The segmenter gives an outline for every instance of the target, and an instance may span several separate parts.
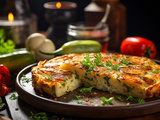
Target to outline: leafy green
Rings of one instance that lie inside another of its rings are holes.
[[[119,64],[117,64],[113,66],[112,69],[115,70],[119,70],[120,69]]]
[[[102,99],[103,105],[109,104],[113,104],[114,97],[110,97],[108,100],[106,97],[99,97]]]
[[[1,96],[0,99],[0,109],[2,109],[3,108],[5,104],[3,102]]]
[[[75,95],[75,99],[79,100],[79,96],[77,95]]]
[[[128,59],[126,59],[122,58],[121,61],[123,64],[127,65],[133,63]]]
[[[26,77],[26,75],[22,74],[21,80],[23,85],[24,86],[25,86],[24,83],[28,83],[32,80],[31,79]]]
[[[83,93],[91,92],[91,91],[94,86],[87,88],[82,88],[79,90],[82,94]]]
[[[108,69],[112,70],[110,71],[115,70],[119,70],[121,68],[118,66],[122,65],[120,64],[113,65],[111,61],[106,61],[106,66],[108,67],[112,67]]]
[[[132,97],[129,91],[127,99],[125,100],[136,101],[136,97],[135,99],[133,96]]]
[[[83,104],[85,102],[82,100],[77,101],[78,104]]]
[[[84,67],[88,67],[87,72],[89,72],[93,71],[94,67],[95,69],[96,67],[90,59],[89,53],[87,53],[83,60],[84,61],[80,61]]]
[[[113,65],[111,61],[106,61],[106,66],[112,67]]]
[[[106,81],[108,86],[110,86],[110,85],[109,81],[110,77],[106,76],[104,78]]]
[[[122,85],[126,87],[128,92],[129,92],[133,89],[132,88],[128,86],[124,83],[124,84]]]
[[[142,67],[145,68],[150,67],[147,65],[145,66]]]
[[[114,56],[113,59],[115,61],[118,59]]]
[[[117,99],[121,101],[124,101],[121,97],[120,95]]]
[[[12,53],[15,47],[15,43],[11,40],[10,39],[6,40],[4,39],[6,38],[5,35],[6,37],[4,29],[0,29],[0,55],[7,54],[8,53]]]
[[[45,112],[41,112],[34,114],[31,112],[31,117],[30,115],[29,120],[48,120],[47,115]]]
[[[101,53],[99,53],[95,56],[93,57],[95,57],[94,62],[94,64],[95,62],[97,66],[102,66],[103,68],[104,65],[102,61],[101,60],[101,55],[102,57]]]
[[[5,30],[4,29],[0,29],[0,39],[5,39],[6,34],[5,36]]]
[[[129,101],[127,100],[132,101],[136,101],[141,104],[141,103],[145,103],[145,100],[141,98],[135,98],[132,96],[131,95],[129,91],[127,99],[125,100]]]
[[[155,70],[153,71],[151,72],[153,73],[159,73],[159,70]]]
[[[12,100],[19,99],[17,98],[19,97],[14,94],[13,94],[8,98],[11,100]]]
[[[141,98],[138,99],[138,103],[142,104],[140,103],[145,103],[145,100]]]
[[[94,68],[97,68],[97,66],[106,67],[107,67],[107,69],[112,71],[113,70],[119,70],[121,64],[113,65],[111,61],[106,61],[106,64],[101,61],[102,55],[101,53],[97,53],[94,57],[94,58],[92,61],[89,55],[89,53],[87,53],[82,62],[81,60],[80,63],[82,63],[83,66],[87,68],[87,72],[89,72],[93,71]],[[116,57],[113,57],[113,60],[116,61]]]

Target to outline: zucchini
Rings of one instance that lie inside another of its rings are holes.
[[[1,55],[0,56],[0,64],[2,64],[6,66],[10,71],[11,73],[16,72],[18,72],[25,67],[35,62],[35,59],[33,55],[29,52],[25,50],[19,51],[18,50],[12,53]]]

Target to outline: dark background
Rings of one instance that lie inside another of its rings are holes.
[[[159,15],[160,17],[159,2],[160,1],[152,0],[121,0],[120,2],[124,5],[126,6],[127,12],[127,36],[139,36],[144,37],[154,42],[158,50],[160,50],[159,44],[160,45],[159,39],[160,29],[160,23],[159,25],[160,20]],[[44,10],[45,12],[43,5],[46,2],[55,1],[53,0],[28,0],[29,2],[31,11],[37,15],[38,19],[38,30],[40,31],[46,31],[49,25],[45,19],[44,14]],[[84,8],[92,1],[90,0],[62,0],[64,1],[69,1],[77,3],[77,21],[83,21],[84,19]]]
[[[120,0],[120,4],[121,2],[125,7],[126,5],[127,13],[127,36],[125,37],[132,36],[140,36],[148,39],[154,42],[158,50],[160,51],[160,44],[159,40],[160,28],[160,10],[159,1],[157,0]],[[54,0],[28,0],[30,7],[30,9],[32,13],[36,14],[36,15],[38,19],[38,31],[46,31],[49,26],[49,23],[46,21],[44,13],[45,13],[45,8],[44,10],[43,4],[47,2],[56,1]],[[61,1],[69,1],[77,3],[77,16],[76,21],[83,21],[84,19],[84,8],[92,1],[90,0],[58,0]],[[1,5],[1,3],[3,3],[6,1],[10,1],[11,4],[12,0],[0,0],[0,11],[4,6]]]

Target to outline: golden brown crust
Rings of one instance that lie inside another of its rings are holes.
[[[58,58],[53,59],[49,61],[48,60],[42,61],[39,62],[37,66],[33,67],[31,71],[32,73],[32,86],[41,93],[43,94],[44,92],[49,94],[54,97],[59,97],[64,94],[68,91],[70,91],[70,89],[66,86],[64,86],[68,83],[69,83],[68,79],[72,79],[72,73],[66,70],[62,70],[58,67],[63,63],[63,60]],[[60,91],[60,92],[58,91],[59,89]]]

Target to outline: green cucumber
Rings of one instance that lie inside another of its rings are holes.
[[[84,53],[96,53],[101,52],[102,48],[101,44],[99,42],[92,40],[73,40],[75,41],[71,41],[67,42],[58,49],[57,50],[50,53],[42,52],[44,51],[38,51],[41,53],[47,55],[60,55],[72,53],[79,53],[77,54]]]
[[[25,67],[35,62],[35,58],[34,57],[31,53],[25,50],[20,51],[16,50],[18,51],[12,53],[1,55],[0,56],[0,64],[2,64],[6,66],[10,71],[11,73],[14,72],[18,72]]]

